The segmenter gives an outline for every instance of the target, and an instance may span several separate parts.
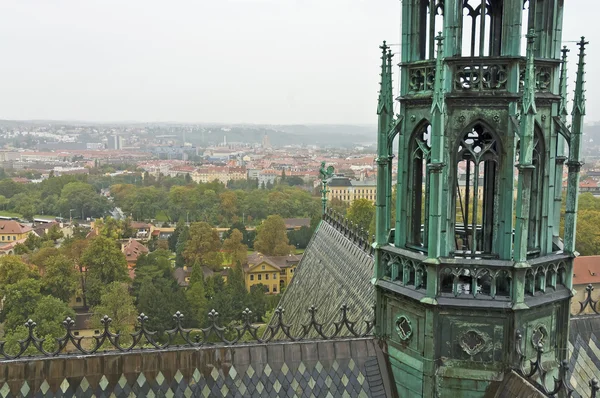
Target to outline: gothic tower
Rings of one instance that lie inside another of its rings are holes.
[[[527,360],[536,356],[536,348],[542,343],[547,367],[566,359],[575,236],[582,125],[585,111],[584,85],[584,39],[579,44],[579,58],[571,125],[567,124],[567,49],[561,49],[563,0],[402,0],[402,35],[400,59],[400,97],[392,98],[392,53],[385,43],[382,47],[381,88],[379,103],[377,212],[374,279],[377,295],[377,333],[385,344],[400,397],[483,396],[518,363],[517,344]],[[392,143],[397,141],[397,178],[392,182],[393,152]],[[560,235],[561,207],[565,196],[564,235]],[[396,188],[395,217],[392,221],[392,183]],[[562,189],[565,166],[569,173],[566,194]],[[395,99],[400,112],[393,114]]]

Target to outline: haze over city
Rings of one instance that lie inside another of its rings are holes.
[[[187,1],[170,2],[152,1],[26,1],[4,1],[0,6],[0,32],[5,38],[0,44],[3,61],[0,67],[0,119],[31,119],[152,122],[156,121],[290,124],[325,123],[374,124],[379,72],[379,46],[383,39],[393,44],[399,43],[400,12],[401,2],[397,0],[329,0],[325,1],[257,0]],[[581,34],[589,40],[588,64],[599,64],[600,51],[593,51],[600,42],[592,9],[599,7],[595,0],[570,0],[566,6],[563,38],[573,51]],[[596,121],[600,100],[593,94],[600,86],[597,73],[588,73],[587,78],[588,100],[587,121]],[[570,52],[569,91],[574,87],[576,52]],[[400,46],[391,46],[397,53]]]

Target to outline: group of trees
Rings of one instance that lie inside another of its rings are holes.
[[[85,176],[62,176],[60,177],[51,177],[38,184],[21,184],[7,178],[0,181],[0,208],[6,210],[21,214],[23,218],[30,220],[37,214],[48,214],[57,216],[61,215],[66,218],[70,215],[77,218],[100,217],[106,213],[111,207],[107,198],[101,195],[87,182]]]
[[[138,171],[111,177],[100,172],[104,170],[100,167],[90,169],[90,175],[68,175],[56,177],[52,175],[38,184],[23,184],[15,182],[4,173],[0,173],[0,210],[14,212],[29,220],[36,215],[47,215],[80,218],[101,218],[116,205],[136,220],[151,220],[160,216],[174,222],[182,218],[188,221],[204,221],[214,225],[226,226],[237,222],[256,224],[271,214],[278,214],[284,217],[311,217],[319,212],[319,201],[309,192],[300,188],[296,177],[290,177],[268,190],[259,189],[255,181],[232,181],[226,186],[217,181],[209,183],[194,183],[189,176],[168,177],[164,176],[155,177]],[[110,188],[114,203],[101,194],[102,189]]]
[[[297,246],[291,245],[283,218],[277,215],[271,215],[258,226],[255,231],[249,231],[240,223],[233,224],[229,230],[224,234],[222,242],[214,227],[205,222],[195,222],[188,225],[182,221],[178,222],[174,232],[168,239],[168,249],[175,254],[175,263],[177,267],[207,266],[215,271],[221,270],[224,265],[246,264],[249,246],[266,255],[287,255],[295,252]],[[312,233],[309,228],[304,228],[296,234],[292,234],[298,241],[306,245]]]
[[[577,224],[576,237],[576,249],[582,256],[596,255],[600,255],[600,231],[598,226],[600,225],[600,198],[594,196],[590,193],[583,193],[579,195]],[[563,200],[563,217],[560,219],[564,219],[564,208],[565,200]]]
[[[277,185],[271,190],[260,189],[256,188],[247,190],[241,189],[232,190],[217,182],[211,183],[191,183],[184,185],[175,185],[170,187],[140,186],[129,184],[116,184],[111,187],[111,193],[114,198],[115,205],[121,208],[127,214],[131,214],[134,219],[155,219],[161,210],[171,222],[183,219],[187,221],[204,221],[212,225],[225,226],[239,222],[246,224],[255,224],[266,218],[270,214],[277,214],[283,217],[311,217],[319,212],[319,202],[311,193],[296,187],[292,187],[285,185]]]

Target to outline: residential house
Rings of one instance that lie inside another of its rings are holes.
[[[75,323],[72,329],[72,332],[75,337],[84,337],[91,338],[92,336],[100,334],[103,330],[101,328],[93,327],[93,316],[95,315],[84,308],[80,308],[75,310]],[[86,342],[93,344],[93,339],[91,340],[83,341]]]
[[[24,224],[22,224],[14,220],[0,220],[0,244],[13,242],[23,240],[27,238],[28,234],[33,232],[32,228]]]
[[[152,224],[150,224],[142,222],[132,221],[130,225],[131,225],[131,227],[135,232],[135,238],[140,239],[148,239],[150,236],[154,227]]]
[[[178,285],[182,287],[189,287],[190,279],[192,271],[191,267],[183,266],[185,267],[177,267],[173,273],[174,277],[177,281]],[[205,280],[219,273],[226,283],[228,275],[229,271],[229,268],[226,268],[220,271],[216,272],[207,266],[203,266],[202,270]]]
[[[26,240],[26,238],[22,238],[22,239],[10,242],[3,245],[0,245],[0,256],[4,255],[13,254],[14,254],[14,250],[17,244],[23,244]]]
[[[135,265],[139,256],[149,252],[148,248],[141,243],[131,237],[127,242],[122,245],[122,251],[125,255],[127,262],[128,268],[131,270]]]
[[[266,256],[259,253],[254,253],[248,257],[248,263],[244,268],[246,287],[250,292],[251,287],[258,284],[263,284],[265,287],[265,293],[277,294],[284,288],[288,286],[292,279],[296,268],[302,257],[301,255],[275,256]]]
[[[169,238],[174,232],[175,228],[173,227],[155,227],[153,228],[152,229],[152,234],[151,232],[152,237],[156,237],[156,239],[163,240],[165,240]]]
[[[576,292],[571,301],[571,314],[578,314],[581,308],[579,303],[584,301],[588,295],[586,289],[590,284],[596,292],[600,289],[600,255],[594,256],[582,256],[575,258],[573,266],[573,288]],[[588,306],[585,311],[585,313],[591,313],[592,309]],[[600,310],[600,306],[596,309]]]

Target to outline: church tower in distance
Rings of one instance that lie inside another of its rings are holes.
[[[567,48],[561,48],[564,0],[402,0],[402,37],[399,61],[384,42],[382,49],[378,136],[376,223],[375,244],[376,332],[383,341],[400,397],[482,397],[523,359],[535,359],[541,343],[545,368],[553,368],[568,357],[569,305],[572,294],[572,267],[574,259],[582,127],[585,110],[584,83],[584,40],[578,43],[579,59],[571,118],[567,112]],[[392,62],[400,62],[400,95],[394,99],[392,88]],[[392,182],[392,165],[397,161],[397,176]],[[561,206],[564,206],[564,234],[561,230]],[[566,193],[562,186],[565,170],[568,174]]]

